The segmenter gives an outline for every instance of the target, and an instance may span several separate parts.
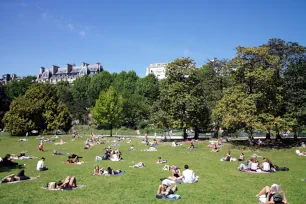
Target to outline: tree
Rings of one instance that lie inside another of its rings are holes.
[[[135,93],[136,88],[136,84],[138,77],[135,71],[131,71],[127,72],[125,71],[123,71],[118,74],[113,74],[113,81],[112,85],[115,89],[116,91],[123,92],[124,90],[128,90],[133,93]]]
[[[72,88],[71,84],[67,81],[60,81],[55,85],[57,93],[57,95],[63,103],[67,105],[68,108],[70,113],[73,113],[74,111],[74,102],[72,92]]]
[[[115,87],[110,86],[110,87],[106,92],[102,91],[101,92],[97,101],[96,102],[95,106],[91,109],[92,115],[97,124],[110,124],[111,131],[110,132],[110,136],[112,136],[112,133],[113,125],[119,125],[120,123],[120,118],[123,108],[123,97],[113,88]]]
[[[0,84],[0,129],[3,129],[4,127],[4,123],[3,125],[2,120],[6,112],[9,111],[9,107],[11,100],[7,95],[5,89],[1,83]]]
[[[59,130],[64,130],[66,133],[71,127],[71,117],[67,107],[59,98],[56,93],[56,89],[53,85],[47,84],[34,84],[31,88],[26,91],[25,95],[17,97],[15,100],[13,100],[10,106],[10,110],[6,113],[3,120],[6,126],[7,131],[12,135],[23,135],[27,132],[34,129],[40,132],[47,132]]]
[[[179,128],[184,130],[184,136],[186,139],[186,129],[192,127],[198,130],[197,126],[203,121],[203,118],[209,118],[207,107],[202,87],[198,85],[201,83],[198,77],[197,77],[195,65],[194,61],[189,58],[179,58],[168,64],[166,68],[166,74],[167,78],[161,83],[160,92],[160,97],[158,101],[154,104],[153,108],[154,120],[164,122],[163,127],[168,125],[172,128]],[[160,107],[161,111],[155,111]],[[166,114],[166,117],[161,114]]]
[[[123,111],[121,117],[121,124],[122,124],[127,127],[131,128],[135,128],[136,124],[140,122],[142,120],[148,119],[149,117],[149,111],[150,107],[146,104],[145,103],[145,98],[137,94],[132,93],[126,90],[121,93],[121,94],[123,98]]]
[[[32,76],[28,76],[24,78],[19,80],[15,80],[15,79],[11,81],[5,85],[7,94],[11,99],[15,99],[16,97],[24,95],[25,93],[30,87],[33,83],[35,81],[36,77]]]
[[[73,84],[72,88],[73,102],[74,105],[72,110],[73,118],[79,120],[81,124],[85,124],[87,122],[88,118],[89,111],[91,107],[90,101],[89,98],[89,86],[91,79],[89,76],[86,75],[84,76],[76,79]]]
[[[297,139],[297,131],[301,130],[301,128],[306,126],[306,73],[305,69],[306,65],[306,55],[297,60],[291,62],[284,74],[285,84],[285,88],[284,88],[287,113],[287,117],[289,122],[289,126],[293,129],[294,133],[294,138]]]
[[[136,83],[136,93],[144,97],[145,99],[146,104],[152,105],[158,98],[159,96],[159,82],[157,78],[153,74],[149,74],[148,76],[141,78],[138,79]]]
[[[105,91],[109,88],[113,81],[112,75],[108,72],[107,71],[103,71],[103,72],[93,75],[90,81],[89,86],[89,97],[90,105],[93,106],[94,106],[96,101],[98,98],[101,91]]]

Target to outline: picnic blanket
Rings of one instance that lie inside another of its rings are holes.
[[[62,143],[58,142],[60,143],[53,143],[56,145],[62,145],[68,143],[66,142]]]
[[[30,156],[25,156],[19,157],[11,156],[10,159],[19,160],[26,160],[31,159],[35,159],[38,157]]]
[[[99,175],[93,174],[91,175],[94,176],[119,176],[124,174],[126,172],[121,172],[119,173],[114,175],[104,174]]]
[[[171,194],[167,196],[166,199],[171,200],[176,200],[181,198],[180,195],[176,194]],[[159,199],[163,199],[166,197],[163,195],[159,194],[155,196],[157,197],[155,198]]]
[[[69,188],[65,189],[48,189],[48,187],[40,187],[43,189],[53,191],[62,190],[73,190],[86,187],[86,185],[78,185],[77,187],[73,187],[72,189]]]
[[[64,163],[66,164],[79,165],[81,165],[85,163],[83,162],[76,162],[74,163]]]
[[[257,173],[262,174],[266,174],[273,173],[275,172],[267,172],[260,170],[255,171],[249,170],[245,170],[240,172],[252,173],[256,173],[255,174]]]

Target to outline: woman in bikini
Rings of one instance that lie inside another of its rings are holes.
[[[76,178],[75,176],[69,177],[68,175],[66,178],[56,183],[57,189],[72,189],[73,187],[77,187]]]

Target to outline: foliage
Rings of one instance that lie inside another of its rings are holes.
[[[3,129],[4,126],[3,125],[2,120],[5,114],[9,109],[9,107],[11,100],[7,95],[5,91],[5,89],[1,83],[0,84],[0,129]]]
[[[114,80],[112,84],[112,85],[115,89],[115,90],[119,92],[123,92],[124,90],[128,90],[133,93],[135,92],[136,88],[136,83],[138,79],[138,77],[135,71],[131,71],[127,72],[123,71],[118,74],[113,74],[113,78]]]
[[[6,130],[12,135],[23,135],[27,132],[33,130],[38,130],[39,132],[50,131],[63,130],[67,132],[71,126],[71,117],[67,107],[59,98],[56,93],[56,89],[53,85],[45,84],[34,84],[31,88],[26,91],[25,95],[18,97],[14,100],[12,102],[10,106],[10,110],[6,113],[3,120],[6,125]]]
[[[88,117],[89,111],[91,107],[89,97],[89,87],[91,79],[89,76],[85,75],[85,76],[78,78],[73,82],[72,91],[73,101],[74,105],[72,110],[73,118],[79,120],[81,124],[85,124],[88,120]]]
[[[24,95],[25,93],[30,87],[33,83],[35,81],[36,77],[32,76],[28,76],[24,78],[19,80],[12,80],[5,85],[7,94],[11,99],[15,99],[16,97]]]
[[[96,101],[98,98],[101,91],[105,91],[109,88],[113,81],[112,75],[109,72],[105,71],[104,71],[97,74],[93,75],[90,81],[89,86],[88,95],[91,107],[92,106],[94,106]]]
[[[120,120],[121,115],[123,108],[123,99],[122,95],[117,92],[114,88],[114,87],[110,86],[110,87],[106,92],[102,91],[101,92],[99,97],[94,107],[91,109],[92,115],[94,119],[97,124],[110,124],[111,126],[111,131],[113,125],[119,125],[121,121]],[[112,131],[111,134],[112,136]]]
[[[159,96],[159,82],[157,78],[153,74],[149,74],[148,76],[141,78],[138,79],[136,83],[136,93],[144,97],[146,104],[152,105],[158,98]]]

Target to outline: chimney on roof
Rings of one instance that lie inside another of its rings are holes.
[[[12,79],[16,79],[17,77],[17,75],[16,74],[12,74]]]
[[[83,62],[82,65],[82,67],[84,67],[88,65],[86,62]]]
[[[52,65],[52,74],[53,76],[56,72],[57,73],[59,67],[55,65]]]
[[[45,72],[45,68],[44,67],[40,67],[40,74],[43,74]]]
[[[96,63],[98,72],[103,71],[101,70],[101,66],[100,62],[98,62]]]
[[[67,64],[66,74],[67,72],[67,74],[71,72],[72,70],[72,65],[71,64]]]

